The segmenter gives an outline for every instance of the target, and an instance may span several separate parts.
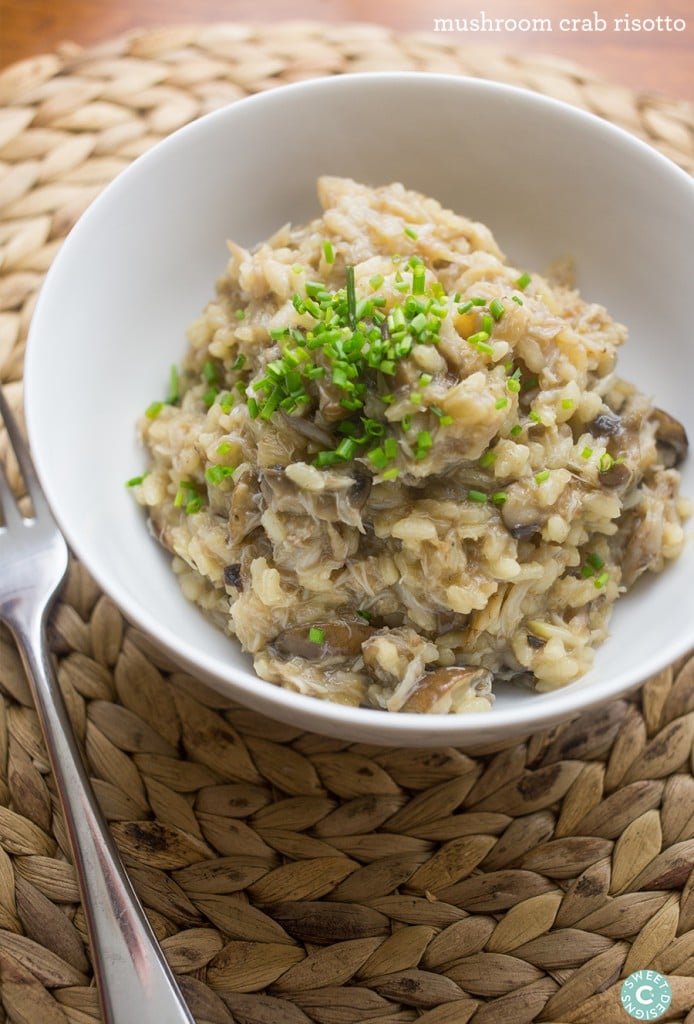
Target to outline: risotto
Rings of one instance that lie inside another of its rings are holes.
[[[324,177],[317,182],[323,215],[304,226],[287,225],[251,252],[231,242],[228,264],[206,309],[188,330],[189,347],[180,368],[173,367],[168,397],[149,406],[138,427],[150,460],[146,474],[130,482],[148,514],[153,535],[173,554],[173,567],[184,593],[250,652],[260,678],[318,698],[398,712],[469,712],[491,708],[494,680],[510,680],[539,692],[560,687],[585,674],[606,634],[613,604],[644,572],[660,570],[682,550],[687,504],[679,495],[679,465],[688,448],[682,425],[615,373],[616,354],[627,330],[564,283],[508,265],[489,230],[398,184],[373,189],[343,178]]]

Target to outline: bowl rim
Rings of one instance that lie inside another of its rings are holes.
[[[43,281],[28,332],[24,371],[26,424],[37,472],[55,517],[69,544],[104,593],[111,597],[127,619],[162,646],[175,661],[243,703],[281,721],[300,721],[303,727],[325,734],[363,733],[364,739],[392,732],[392,742],[412,743],[413,738],[421,737],[421,745],[443,739],[462,744],[474,738],[480,724],[478,715],[390,714],[373,708],[351,707],[290,691],[237,668],[220,675],[220,660],[185,642],[129,594],[100,564],[98,556],[65,516],[59,490],[52,485],[39,408],[33,404],[31,382],[40,374],[41,337],[50,332],[43,325],[43,311],[58,271],[102,207],[141,170],[162,159],[185,139],[192,139],[226,121],[237,109],[261,108],[291,93],[299,98],[318,89],[338,92],[385,81],[408,85],[433,86],[471,92],[492,92],[513,98],[516,102],[559,114],[626,146],[669,176],[688,182],[694,202],[694,180],[665,155],[627,130],[588,111],[525,87],[450,73],[384,70],[315,77],[247,96],[205,114],[175,130],[132,161],[107,184],[78,219],[63,242]],[[651,657],[642,662],[636,675],[630,669],[609,677],[606,692],[601,679],[594,679],[584,686],[569,685],[524,701],[523,706],[494,710],[484,717],[501,738],[529,733],[554,722],[576,716],[593,707],[621,696],[687,652],[693,640],[694,636],[683,634],[664,650],[654,643]]]

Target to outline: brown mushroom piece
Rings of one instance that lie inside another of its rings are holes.
[[[267,506],[275,512],[312,517],[316,521],[341,522],[349,526],[361,528],[360,511],[366,503],[370,494],[372,479],[368,472],[358,469],[347,472],[332,470],[321,470],[314,487],[304,486],[290,475],[284,467],[278,466],[264,469],[261,479],[261,490]]]
[[[297,434],[306,439],[316,444],[322,449],[330,449],[334,447],[334,440],[330,432],[318,424],[312,419],[308,417],[304,418],[297,415],[290,415],[281,410],[281,416],[284,423]]]
[[[620,417],[608,409],[608,410],[600,413],[589,425],[589,429],[594,436],[612,436],[619,433],[622,429],[622,421]]]
[[[657,449],[665,468],[673,468],[679,466],[687,455],[688,449],[688,440],[686,432],[682,424],[675,418],[666,412],[658,408],[654,408],[649,418],[656,424],[655,436]]]
[[[271,646],[275,653],[283,658],[300,657],[310,661],[323,660],[327,658],[355,658],[361,654],[361,645],[373,634],[373,627],[365,623],[346,619],[335,620],[292,626],[285,629],[277,636]]]
[[[532,494],[525,482],[520,482],[507,488],[507,497],[501,508],[501,519],[512,537],[517,540],[527,539],[540,532],[549,515],[549,511],[545,509],[540,510],[532,499]]]
[[[407,700],[401,708],[402,712],[419,713],[457,713],[471,711],[488,710],[493,702],[492,686],[493,676],[489,670],[480,667],[460,666],[452,666],[439,668],[423,673],[416,682]]]
[[[609,489],[625,491],[630,486],[633,479],[633,473],[624,461],[614,461],[608,468],[599,472],[599,483],[604,487]]]

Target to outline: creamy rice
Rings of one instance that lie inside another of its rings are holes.
[[[396,711],[447,712],[487,710],[493,702],[493,680],[510,679],[540,692],[563,686],[585,673],[606,633],[613,604],[644,572],[659,570],[682,550],[687,503],[679,495],[679,465],[688,443],[681,425],[614,373],[617,353],[627,330],[570,287],[507,264],[489,230],[398,184],[372,189],[346,179],[322,178],[317,185],[324,214],[305,226],[286,226],[250,252],[231,242],[229,262],[205,311],[189,328],[189,347],[166,401],[153,403],[138,425],[150,459],[148,471],[133,487],[157,538],[171,553],[182,591],[251,653],[260,678],[329,700]]]

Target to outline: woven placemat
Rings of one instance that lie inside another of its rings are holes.
[[[674,997],[666,1020],[694,1022],[694,777],[694,658],[650,678],[634,699],[622,700],[560,728],[472,756],[456,749],[404,751],[337,742],[274,723],[229,702],[172,666],[118,611],[76,562],[51,623],[51,643],[59,678],[100,798],[138,890],[199,1024],[525,1024],[530,1021],[628,1024],[619,994],[622,980],[637,968],[667,974]],[[689,171],[694,170],[694,108],[658,95],[637,95],[561,60],[517,57],[457,47],[439,36],[402,36],[374,26],[290,24],[272,26],[220,25],[139,32],[87,51],[74,47],[14,65],[0,75],[0,378],[19,409],[24,341],[38,286],[68,229],[101,188],[137,155],[190,119],[247,94],[306,77],[370,69],[411,68],[488,77],[534,89],[593,111],[643,137]],[[81,910],[61,816],[27,685],[8,633],[0,632],[0,1020],[20,1024],[93,1024],[100,1020]]]

